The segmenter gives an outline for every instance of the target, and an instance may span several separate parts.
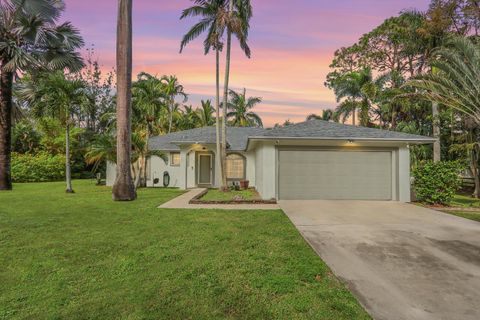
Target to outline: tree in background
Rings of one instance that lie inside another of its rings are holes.
[[[163,85],[163,92],[166,98],[167,106],[168,104],[169,118],[168,133],[170,133],[172,129],[173,121],[173,117],[175,110],[175,97],[179,96],[183,97],[184,104],[188,99],[188,95],[184,92],[184,87],[179,82],[177,76],[164,76],[160,79]]]
[[[374,82],[372,73],[369,67],[358,71],[349,72],[338,78],[331,84],[332,88],[333,88],[338,102],[341,102],[336,111],[337,114],[345,119],[352,115],[353,125],[356,125],[356,118],[357,110],[359,110],[360,125],[365,126],[370,126],[370,113],[377,95],[378,89],[377,84]]]
[[[422,91],[419,93],[429,100],[453,109],[472,118],[480,126],[480,89],[478,85],[480,77],[480,51],[479,47],[469,40],[460,36],[451,40],[446,47],[442,47],[435,51],[436,59],[430,62],[436,72],[423,75],[409,81],[407,85],[414,87]]]
[[[322,110],[322,115],[312,114],[311,114],[307,116],[306,121],[314,120],[333,121],[338,121],[338,113],[331,109],[326,109]]]
[[[82,60],[77,51],[84,43],[78,31],[68,21],[58,25],[59,18],[64,10],[64,1],[54,0],[26,0],[20,1],[8,0],[0,3],[0,67],[1,71],[0,84],[0,190],[8,190],[12,189],[11,178],[11,132],[12,94],[14,79],[14,74],[18,71],[25,71],[35,69],[61,70],[66,69],[73,71],[80,69],[83,65]]]
[[[220,53],[223,48],[223,43],[222,38],[225,30],[224,19],[226,15],[225,0],[195,0],[193,7],[188,8],[183,11],[180,19],[184,19],[188,17],[201,17],[201,20],[192,27],[183,37],[181,44],[180,52],[182,52],[186,45],[195,39],[203,32],[207,31],[207,36],[204,42],[204,51],[207,55],[212,48],[216,52],[216,87],[215,96],[216,128],[216,151],[217,155],[221,155],[221,148],[220,123],[221,119],[220,114]],[[221,168],[223,164],[220,156],[216,156],[217,164]],[[219,175],[220,181],[223,181],[224,172],[220,169]]]
[[[117,54],[116,58],[117,64],[117,127],[117,155],[116,178],[113,188],[113,199],[116,201],[131,201],[136,199],[136,193],[132,179],[130,166],[131,162],[131,108],[132,56],[132,0],[118,0],[118,6],[117,29]]]
[[[31,82],[23,82],[18,89],[18,96],[28,103],[34,114],[37,118],[46,117],[56,118],[62,123],[65,129],[65,158],[66,193],[74,193],[72,186],[70,141],[70,130],[73,123],[72,115],[75,109],[80,109],[87,99],[84,82],[76,79],[68,79],[62,71],[44,74],[40,77],[33,77]]]
[[[79,72],[75,74],[76,78],[84,82],[85,86],[85,90],[88,98],[81,111],[78,115],[78,125],[86,128],[88,134],[95,134],[102,133],[108,130],[109,123],[105,121],[104,114],[113,114],[115,111],[115,98],[113,91],[115,72],[113,70],[105,74],[102,73],[99,62],[96,58],[94,46],[86,49],[85,63],[85,67]]]
[[[220,155],[222,164],[221,168],[222,172],[221,190],[228,190],[226,176],[225,172],[226,168],[226,149],[227,145],[226,134],[226,124],[227,124],[229,84],[230,75],[231,55],[232,35],[235,35],[239,41],[240,47],[249,59],[251,55],[250,49],[247,43],[250,24],[250,20],[252,16],[252,8],[250,0],[229,0],[227,14],[225,15],[223,25],[225,26],[227,35],[226,44],[226,59],[223,103],[223,110],[221,151]]]
[[[197,109],[196,112],[198,116],[199,124],[199,126],[203,127],[207,126],[211,126],[217,122],[215,116],[214,118],[215,109],[212,105],[210,100],[205,101],[201,99],[201,108]]]
[[[255,113],[251,110],[258,104],[263,100],[259,97],[246,97],[246,89],[243,89],[243,92],[239,94],[233,90],[230,90],[230,100],[228,106],[229,111],[226,118],[230,119],[229,123],[233,126],[240,127],[264,127],[261,118]]]

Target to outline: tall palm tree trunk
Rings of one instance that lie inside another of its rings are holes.
[[[224,174],[222,158],[221,156],[222,152],[221,146],[220,127],[220,120],[221,122],[220,113],[220,53],[218,48],[214,51],[216,51],[216,98],[215,102],[216,116],[216,157],[217,167],[219,170],[219,180],[222,185],[223,183],[223,178]]]
[[[169,122],[168,133],[172,133],[171,132],[173,121],[173,114],[174,104],[174,100],[171,100],[169,103]]]
[[[3,63],[0,66],[0,74],[1,72],[0,81],[0,190],[12,190],[11,171],[11,128],[12,96],[13,79],[14,73],[2,71]]]
[[[147,173],[148,166],[148,162],[149,158],[146,156],[144,156],[143,159],[143,175],[142,180],[140,186],[142,187],[146,187],[147,185],[147,181],[148,171]],[[150,129],[147,128],[146,146],[145,149],[148,153],[149,147],[149,140],[151,136]]]
[[[132,71],[132,0],[119,0],[117,28],[117,132],[117,158],[116,179],[113,188],[113,200],[118,201],[130,201],[136,199],[136,193],[131,174],[131,93]]]
[[[69,121],[67,118],[66,129],[66,135],[65,139],[66,147],[65,152],[66,160],[65,164],[66,176],[66,193],[74,193],[74,191],[72,187],[71,168],[70,157],[70,125],[68,121]]]
[[[440,132],[439,115],[438,104],[433,102],[432,106],[433,136],[436,140],[433,145],[433,158],[434,162],[438,162],[441,161],[441,153]]]
[[[230,26],[227,31],[227,38],[226,57],[225,80],[224,85],[223,108],[222,133],[222,145],[221,143],[222,151],[221,155],[222,157],[222,184],[221,188],[224,190],[227,190],[226,165],[226,147],[227,143],[226,138],[226,129],[228,106],[228,98],[229,80],[231,57],[231,42],[232,34]],[[231,17],[233,10],[233,0],[230,0],[229,5],[229,14]]]

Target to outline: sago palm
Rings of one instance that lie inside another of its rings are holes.
[[[0,68],[1,72],[0,83],[0,190],[8,190],[12,189],[11,178],[11,129],[12,95],[14,76],[17,71],[23,72],[34,69],[64,69],[77,70],[83,66],[82,60],[76,50],[83,45],[83,41],[77,29],[68,22],[57,24],[64,9],[64,3],[60,0],[5,0],[0,2]]]
[[[259,97],[247,97],[245,88],[241,94],[240,94],[230,89],[230,100],[228,106],[229,111],[227,116],[230,120],[231,126],[244,127],[264,127],[261,118],[255,113],[251,110],[258,104],[263,100]]]

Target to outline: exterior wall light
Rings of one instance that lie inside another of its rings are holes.
[[[354,140],[353,139],[349,139],[346,141],[350,144],[353,144],[354,142]]]

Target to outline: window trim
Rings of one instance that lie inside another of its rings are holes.
[[[173,167],[180,167],[181,163],[181,153],[179,152],[170,152],[170,156],[169,158],[170,162],[170,166]],[[179,163],[177,164],[173,164],[173,156],[178,154],[179,156]]]
[[[228,178],[227,168],[225,168],[225,174],[227,175],[226,180],[229,181],[239,181],[246,180],[247,162],[246,158],[243,154],[236,152],[231,152],[233,153],[228,153],[226,157],[226,161],[228,161],[228,157],[232,155],[237,155],[241,157],[243,161],[243,177],[241,178]]]

